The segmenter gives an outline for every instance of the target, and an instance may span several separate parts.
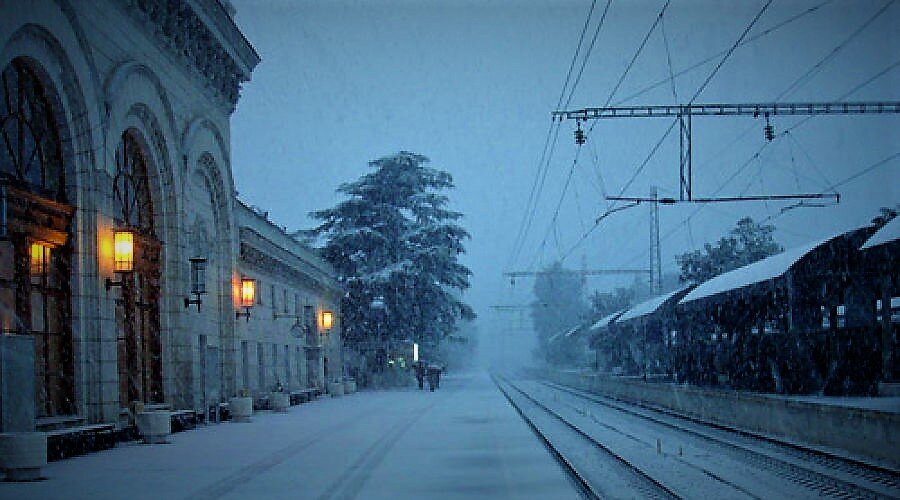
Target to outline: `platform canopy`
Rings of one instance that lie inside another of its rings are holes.
[[[808,254],[820,246],[840,236],[847,234],[857,229],[846,231],[800,246],[792,248],[750,264],[719,275],[699,285],[682,299],[679,303],[683,304],[781,277],[795,264]]]
[[[621,315],[626,311],[624,310],[620,310],[606,316],[602,318],[593,324],[590,328],[591,331],[597,331],[603,328],[607,327]]]
[[[554,342],[564,336],[567,337],[571,336],[575,332],[581,327],[581,325],[577,325],[568,330],[561,331],[551,336],[548,340],[548,344]]]
[[[684,286],[665,294],[654,297],[636,305],[622,314],[617,321],[622,322],[641,317],[656,312],[667,301],[676,295],[686,290],[690,286]]]
[[[591,326],[585,323],[586,324],[581,324],[565,332],[564,337],[569,338],[575,336],[586,331],[589,331],[593,328]]]
[[[900,216],[894,218],[876,232],[862,245],[860,249],[865,250],[880,245],[896,241],[900,238]]]

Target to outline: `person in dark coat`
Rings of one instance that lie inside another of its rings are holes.
[[[439,366],[434,364],[429,364],[427,370],[427,374],[429,386],[430,390],[433,391],[439,387],[439,382],[440,374],[441,370]]]
[[[420,390],[424,389],[424,385],[425,369],[424,363],[421,361],[417,361],[414,365],[415,374],[418,384]]]

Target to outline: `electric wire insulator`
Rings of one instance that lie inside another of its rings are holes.
[[[766,126],[765,124],[764,131],[765,137],[767,141],[771,141],[773,140],[775,136],[774,132],[774,128],[771,124],[767,124]]]
[[[576,145],[581,145],[585,144],[586,140],[585,134],[583,130],[581,129],[580,122],[578,122],[577,127],[574,133]]]

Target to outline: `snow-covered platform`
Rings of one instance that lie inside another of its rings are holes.
[[[770,397],[798,401],[815,404],[826,405],[877,411],[888,413],[900,414],[900,397],[895,396],[883,397],[815,396],[800,396],[766,395]]]
[[[0,498],[195,498],[577,498],[577,491],[554,460],[492,383],[486,373],[445,376],[437,392],[412,389],[358,393],[340,398],[323,398],[310,404],[291,407],[288,413],[258,412],[251,423],[222,423],[170,436],[168,445],[125,444],[111,450],[49,464],[43,471],[48,480],[31,483],[0,483]]]
[[[645,382],[638,379],[586,372],[562,371],[547,371],[544,377],[562,384],[622,400],[661,408],[702,421],[734,428],[855,460],[895,468],[900,464],[900,436],[895,430],[900,427],[897,397],[860,398],[845,397],[785,396],[689,386],[677,384]]]

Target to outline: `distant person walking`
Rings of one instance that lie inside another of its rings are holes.
[[[433,364],[429,364],[427,370],[427,376],[428,380],[429,388],[432,392],[439,387],[441,369],[439,365]]]
[[[424,389],[425,367],[423,361],[417,361],[414,365],[415,375],[418,383],[418,387],[421,391]]]

